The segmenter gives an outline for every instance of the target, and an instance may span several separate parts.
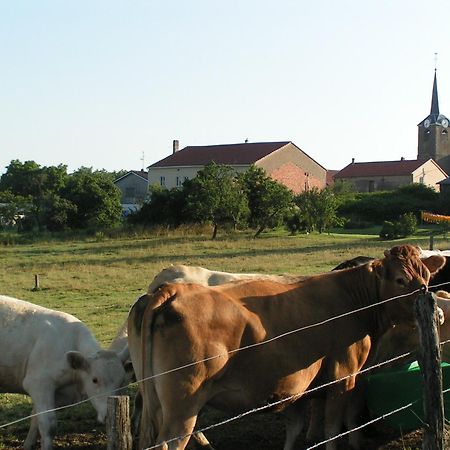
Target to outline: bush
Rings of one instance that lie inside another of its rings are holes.
[[[402,215],[398,221],[384,221],[379,236],[383,239],[390,240],[409,236],[415,233],[417,229],[417,219],[413,213],[409,212]]]

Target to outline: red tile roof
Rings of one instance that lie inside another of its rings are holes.
[[[200,146],[188,146],[161,160],[149,166],[150,168],[157,167],[186,166],[203,166],[213,161],[218,164],[235,165],[249,165],[254,163],[266,156],[290,143],[290,141],[284,141],[282,142],[241,143],[235,144]]]
[[[351,163],[336,174],[333,178],[348,178],[353,177],[376,176],[410,175],[414,171],[425,163],[425,160],[399,160],[397,161],[385,161],[373,162]]]

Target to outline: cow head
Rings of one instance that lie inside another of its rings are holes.
[[[411,299],[416,297],[419,290],[423,287],[427,287],[431,276],[441,269],[445,264],[445,258],[439,255],[435,255],[428,258],[421,259],[419,249],[416,247],[408,244],[396,246],[389,250],[384,251],[385,258],[381,260],[377,260],[371,263],[379,278],[379,296],[381,300],[397,297],[401,296],[399,300],[394,302],[387,302],[386,309],[393,321],[409,319],[413,319],[411,304]]]
[[[117,394],[117,390],[125,384],[129,377],[127,376],[125,363],[130,353],[124,352],[117,354],[113,351],[101,350],[90,356],[86,357],[81,352],[75,351],[70,351],[66,353],[67,360],[71,368],[76,371],[76,376],[80,386],[80,391],[89,398],[97,412],[97,420],[102,423],[106,421],[107,407],[107,396]]]

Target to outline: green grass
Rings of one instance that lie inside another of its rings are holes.
[[[0,293],[73,314],[85,322],[103,345],[107,346],[126,317],[130,306],[140,293],[144,292],[155,275],[166,266],[177,263],[202,266],[210,269],[237,272],[283,273],[308,275],[328,271],[344,260],[360,255],[381,257],[385,249],[403,242],[411,242],[428,249],[429,239],[429,229],[423,229],[412,238],[386,242],[380,241],[376,230],[355,230],[343,232],[291,236],[281,230],[265,233],[258,239],[252,239],[252,234],[244,232],[220,237],[211,242],[209,230],[193,235],[163,232],[159,235],[123,236],[110,240],[107,235],[59,240],[47,239],[25,244],[17,244],[18,240],[6,240],[0,234],[0,259],[2,269],[0,273]],[[0,425],[28,414],[30,405],[23,396],[11,395],[0,395]],[[22,441],[28,424],[21,423],[0,431],[0,448],[7,448],[17,441],[17,434]],[[441,237],[435,239],[435,248],[450,248],[448,240]],[[33,292],[35,274],[39,274],[41,289]]]

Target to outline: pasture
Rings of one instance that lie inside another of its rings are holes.
[[[402,242],[415,243],[427,249],[429,244],[428,232],[424,231],[413,238],[386,242],[380,241],[376,234],[321,234],[291,236],[283,232],[266,233],[256,240],[246,233],[221,236],[211,242],[209,230],[204,234],[189,235],[173,234],[108,239],[104,236],[81,240],[37,242],[25,245],[7,245],[0,247],[1,270],[0,275],[0,293],[18,298],[75,315],[89,326],[101,344],[107,346],[126,317],[130,306],[140,293],[144,292],[155,275],[163,268],[173,263],[204,266],[210,269],[234,272],[286,273],[308,275],[328,271],[344,260],[360,255],[382,257],[383,250]],[[263,414],[212,430],[208,434],[219,449],[280,448],[283,440],[282,422],[275,415]],[[59,426],[55,442],[56,448],[85,449],[105,448],[104,427],[95,423],[95,413],[89,404],[59,413]],[[0,426],[30,414],[30,405],[26,397],[17,395],[0,395]],[[28,420],[0,429],[0,449],[21,448],[28,426]],[[373,449],[390,448],[413,448],[417,440],[414,433],[401,444],[396,441],[398,437],[387,431],[384,438],[374,437]],[[435,238],[435,248],[446,249],[450,247],[448,240]],[[33,291],[35,274],[39,274],[41,289]],[[249,424],[256,429],[257,444],[249,431]],[[207,423],[218,417],[213,413],[203,419]]]

